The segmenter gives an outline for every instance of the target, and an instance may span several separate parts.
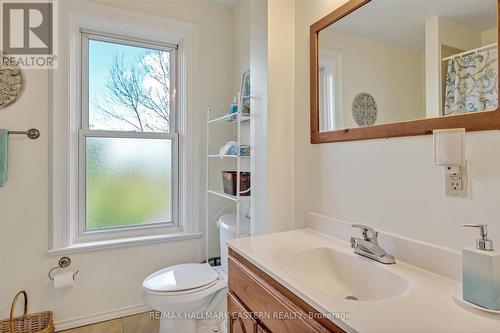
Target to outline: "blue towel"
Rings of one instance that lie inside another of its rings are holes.
[[[7,180],[8,168],[8,130],[4,129],[0,129],[0,187],[4,186]]]

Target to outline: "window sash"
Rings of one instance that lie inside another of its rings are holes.
[[[178,45],[162,44],[136,39],[128,39],[124,37],[110,34],[104,34],[88,30],[80,29],[81,41],[81,107],[82,112],[81,117],[81,129],[89,130],[89,40],[94,40],[130,46],[140,47],[157,50],[161,50],[170,53],[170,101],[169,124],[169,132],[174,134],[177,130],[176,111],[177,111],[176,100],[177,75],[176,74]]]
[[[101,130],[79,130],[79,188],[78,201],[79,205],[78,212],[78,229],[75,236],[74,242],[102,240],[113,238],[120,238],[126,236],[140,236],[150,234],[154,231],[157,232],[166,231],[171,232],[176,231],[180,231],[179,218],[179,200],[178,163],[179,159],[178,154],[178,133],[156,133],[134,132],[103,131]],[[96,229],[86,229],[86,193],[87,189],[86,174],[86,139],[95,137],[100,138],[118,138],[147,139],[170,140],[172,143],[172,198],[171,202],[172,206],[172,221],[168,221],[157,223],[139,224]]]
[[[177,110],[176,100],[177,84],[177,45],[161,44],[143,40],[127,38],[110,34],[104,34],[92,31],[80,29],[81,43],[81,67],[80,71],[81,75],[81,106],[78,145],[78,225],[73,227],[72,238],[72,243],[78,243],[122,238],[127,237],[137,237],[160,233],[177,232],[182,231],[179,221],[179,189],[179,147],[176,116]],[[156,223],[129,225],[87,230],[86,222],[86,140],[90,137],[148,139],[172,140],[172,221]],[[142,47],[170,52],[170,99],[169,132],[141,132],[106,130],[89,130],[89,39],[133,46]]]

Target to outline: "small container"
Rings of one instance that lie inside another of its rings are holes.
[[[240,156],[250,156],[250,146],[248,145],[240,145]],[[237,155],[238,146],[236,142],[232,143],[229,149],[229,154],[232,155]]]
[[[235,97],[233,98],[233,102],[230,106],[230,114],[233,114],[238,112],[237,98]]]
[[[480,232],[480,238],[477,239],[475,248],[467,248],[463,249],[463,299],[477,305],[490,310],[500,310],[500,253],[494,250],[492,240],[488,239],[487,228],[487,224],[465,224],[462,226],[478,228]]]
[[[240,156],[250,156],[250,146],[248,145],[240,145]]]
[[[222,173],[224,194],[227,194],[237,196],[237,171],[223,171]],[[250,188],[251,184],[250,179],[251,179],[250,172],[240,172],[240,196],[250,196]]]

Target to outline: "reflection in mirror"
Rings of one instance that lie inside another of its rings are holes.
[[[319,132],[442,116],[496,109],[498,105],[496,0],[374,0],[319,32],[318,46]]]

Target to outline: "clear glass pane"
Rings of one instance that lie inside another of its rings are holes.
[[[169,132],[170,122],[170,74],[171,53],[167,51],[89,39],[88,48],[89,52],[88,59],[89,64],[88,77],[89,129],[147,132]]]
[[[143,139],[87,137],[86,142],[86,229],[95,229],[124,226],[171,222],[172,218],[172,141],[167,139]]]

